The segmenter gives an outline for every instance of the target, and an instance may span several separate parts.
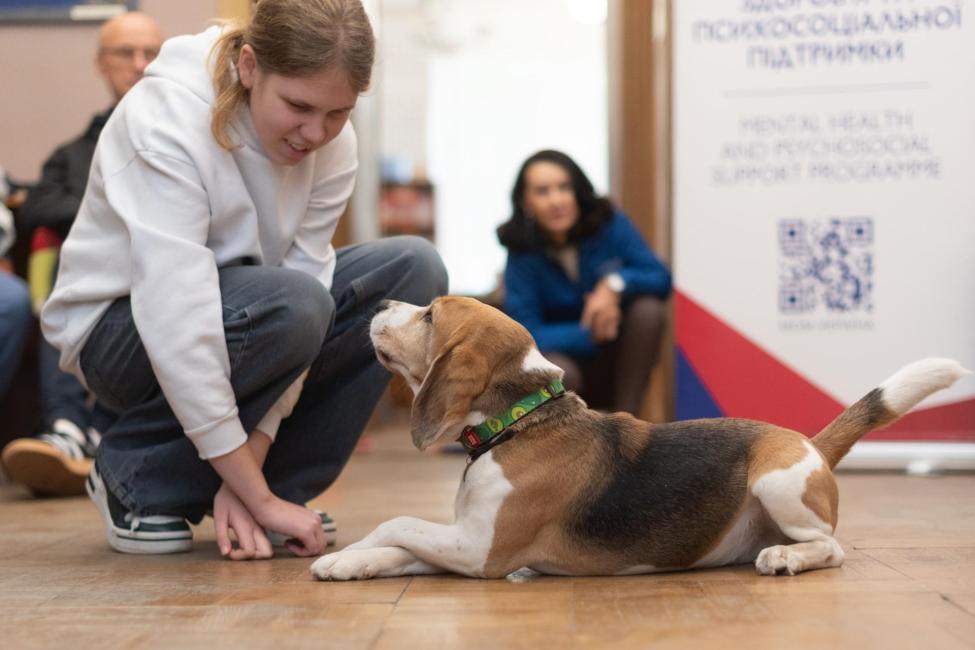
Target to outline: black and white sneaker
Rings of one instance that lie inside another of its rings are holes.
[[[192,547],[192,532],[186,520],[180,517],[164,515],[138,516],[127,510],[123,505],[105,486],[95,465],[91,471],[86,482],[86,490],[98,509],[104,521],[109,544],[118,552],[137,554],[166,554],[190,551]]]
[[[335,546],[337,539],[337,527],[334,521],[325,512],[318,510],[312,510],[319,515],[326,543],[326,546]],[[273,546],[283,547],[288,538],[286,535],[265,529],[265,533]]]
[[[68,496],[83,495],[86,478],[90,472],[99,437],[96,431],[84,432],[72,422],[66,419],[57,419],[49,429],[34,437],[14,439],[3,450],[2,459],[11,480],[25,485],[38,495],[53,496]]]

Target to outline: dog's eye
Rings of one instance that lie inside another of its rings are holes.
[[[423,321],[427,322],[432,324],[433,318],[432,309],[428,309],[424,315],[423,316]]]

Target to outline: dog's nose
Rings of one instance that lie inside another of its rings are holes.
[[[380,301],[376,311],[378,313],[387,309],[392,306],[392,300],[385,299]]]

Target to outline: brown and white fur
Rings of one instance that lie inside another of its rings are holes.
[[[619,575],[754,562],[759,574],[772,575],[841,566],[845,554],[833,535],[837,520],[838,490],[831,470],[861,436],[900,417],[927,395],[948,386],[966,372],[955,360],[927,359],[906,366],[845,411],[811,440],[799,433],[762,422],[728,418],[650,424],[623,413],[605,414],[591,410],[572,392],[545,404],[513,425],[514,437],[480,456],[467,469],[456,498],[454,523],[441,525],[406,516],[387,521],[361,541],[316,560],[312,574],[321,580],[342,580],[446,572],[497,579],[525,567],[540,573],[566,575]],[[498,311],[469,298],[445,297],[425,307],[390,302],[371,322],[371,336],[380,362],[404,377],[415,393],[410,426],[415,445],[422,450],[438,440],[456,440],[463,428],[505,411],[514,402],[561,376],[561,370],[541,356],[527,330]]]

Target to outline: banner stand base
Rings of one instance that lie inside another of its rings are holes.
[[[975,471],[975,443],[896,442],[862,442],[856,444],[849,453],[838,465],[838,470],[879,470],[883,469],[904,470],[909,474],[918,475],[932,474],[948,470],[964,470]]]

